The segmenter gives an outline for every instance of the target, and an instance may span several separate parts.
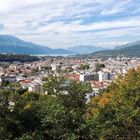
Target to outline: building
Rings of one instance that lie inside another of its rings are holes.
[[[93,80],[98,81],[99,80],[99,76],[98,73],[93,73],[95,74],[80,74],[80,78],[78,79],[82,82],[89,81],[95,81]]]
[[[60,65],[58,64],[51,64],[52,71],[56,71],[59,67],[60,69]]]
[[[41,87],[39,83],[31,83],[28,89],[29,93],[30,92],[40,93]]]
[[[1,76],[0,79],[0,83],[5,82],[9,82],[9,83],[18,81],[16,80],[16,76]]]
[[[70,80],[79,81],[79,79],[80,75],[76,73],[68,73],[70,74],[66,74],[65,77]]]
[[[98,72],[99,76],[99,81],[102,82],[109,80],[112,80],[112,76],[111,73],[107,72],[98,71],[100,72]]]
[[[20,83],[22,88],[24,89],[28,89],[29,88],[32,81],[33,80],[21,80]]]

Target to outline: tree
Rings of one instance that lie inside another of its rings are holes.
[[[51,77],[52,81],[48,81],[50,79],[45,79],[48,85],[47,84],[47,88],[56,88],[58,91],[52,94],[50,89],[50,95],[31,93],[26,92],[18,95],[18,91],[12,90],[0,90],[0,139],[3,140],[56,140],[107,140],[114,140],[118,139],[123,140],[136,140],[140,139],[140,68],[130,70],[125,76],[121,76],[114,82],[111,85],[108,89],[101,94],[95,97],[88,103],[86,102],[85,95],[91,91],[91,87],[89,83],[84,83],[71,81],[67,89],[68,94],[63,94],[61,87],[62,79],[58,78]],[[18,87],[18,85],[13,85],[13,89]],[[52,82],[49,85],[48,82]]]
[[[65,139],[82,139],[86,140],[88,138],[87,133],[88,135],[86,124],[84,117],[87,108],[85,96],[87,92],[88,93],[91,92],[91,86],[87,83],[79,83],[72,81],[69,86],[68,89],[68,93],[67,95],[63,95],[63,94],[58,95],[58,97],[62,103],[66,110],[66,118],[65,127],[68,132],[68,133],[65,134]]]
[[[97,72],[101,70],[101,69],[105,67],[105,65],[101,63],[102,64],[98,63],[95,65],[95,67]]]
[[[38,68],[33,68],[31,72],[33,75],[37,73],[38,71],[39,73],[39,68],[37,67]]]
[[[41,122],[40,122],[42,126],[42,134],[44,138],[44,140],[48,139],[49,140],[61,140],[63,137],[64,133],[66,133],[66,130],[64,126],[65,118],[66,113],[65,110],[64,106],[62,104],[57,98],[50,95],[40,96],[40,100],[39,100],[38,104],[40,107],[39,114],[41,114]]]
[[[58,77],[50,76],[46,78],[44,78],[44,83],[42,89],[43,87],[43,91],[47,91],[48,95],[51,95],[49,94],[54,95],[59,94],[61,90],[61,85],[65,79],[62,77]]]
[[[81,64],[79,69],[82,70],[90,69],[89,68],[89,64]]]
[[[92,113],[90,113],[91,117],[89,120],[93,120],[90,122],[93,123],[94,128],[91,129],[91,134],[96,131],[97,136],[96,134],[97,139],[120,139],[135,140],[140,139],[140,88],[140,72],[139,67],[137,70],[131,69],[125,76],[118,79],[108,88],[107,92],[92,100],[91,103],[92,106],[90,111],[91,111],[93,107],[97,110]]]
[[[10,115],[9,104],[9,100],[8,102],[10,95],[8,92],[4,91],[1,90],[0,93],[0,139],[3,140],[7,138],[9,138],[9,133],[6,132],[6,127],[9,122],[8,120],[10,120]]]

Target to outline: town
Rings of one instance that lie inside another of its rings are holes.
[[[140,0],[23,0],[0,0],[0,140],[140,140]]]
[[[48,92],[45,90],[44,92],[42,89],[44,83],[43,79],[49,77],[50,75],[57,78],[58,77],[62,77],[64,78],[63,82],[63,86],[67,87],[69,85],[69,81],[73,81],[89,83],[92,88],[92,93],[87,93],[86,97],[89,101],[91,97],[101,93],[103,91],[120,75],[125,75],[129,69],[134,68],[136,68],[140,63],[140,58],[128,58],[124,57],[110,58],[106,59],[106,60],[94,58],[90,58],[70,57],[44,57],[38,61],[32,62],[26,62],[22,63],[17,61],[12,63],[5,62],[1,62],[0,73],[0,85],[12,83],[19,83],[21,88],[28,91],[28,92],[41,93],[47,94]],[[63,91],[64,94],[67,94],[67,91]]]

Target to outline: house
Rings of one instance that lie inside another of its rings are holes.
[[[38,83],[34,83],[36,82],[32,83],[31,83],[28,89],[29,93],[30,92],[40,93],[41,87],[42,86]]]
[[[70,80],[76,81],[80,81],[79,80],[80,75],[76,73],[68,73],[70,74],[66,74],[65,77]]]
[[[32,81],[33,80],[21,80],[20,83],[22,88],[24,89],[28,89]]]
[[[51,64],[52,71],[56,71],[59,67],[60,69],[60,65],[58,64]]]
[[[0,83],[5,82],[10,82],[8,83],[15,82],[17,81],[16,76],[12,75],[10,76],[1,76],[0,79]]]

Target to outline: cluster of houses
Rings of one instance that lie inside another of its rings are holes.
[[[93,90],[93,93],[88,94],[87,97],[92,96],[97,94],[101,91],[107,88],[110,84],[117,76],[119,74],[124,74],[131,68],[136,68],[140,63],[140,59],[138,58],[120,58],[112,59],[110,58],[106,60],[91,58],[90,59],[86,58],[80,58],[68,57],[64,58],[59,57],[61,58],[48,58],[47,60],[37,61],[39,62],[23,63],[15,63],[9,64],[9,67],[5,68],[1,67],[0,70],[0,85],[4,82],[10,82],[8,83],[15,82],[19,82],[22,88],[26,89],[30,92],[35,92],[39,93],[41,92],[41,88],[44,82],[43,83],[43,78],[48,76],[49,75],[58,76],[62,76],[66,78],[68,82],[68,80],[73,80],[83,82],[88,82],[90,83]],[[106,66],[100,69],[101,70],[96,71],[96,66],[97,62],[99,64],[103,64]],[[89,69],[80,69],[81,64],[84,65],[84,64],[89,65]]]

